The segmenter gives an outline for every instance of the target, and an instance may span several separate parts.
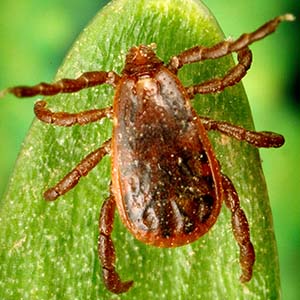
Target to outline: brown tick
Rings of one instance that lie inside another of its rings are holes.
[[[259,132],[251,131],[224,121],[216,121],[206,117],[198,116],[190,103],[196,94],[216,93],[239,82],[245,75],[251,64],[252,55],[248,45],[274,32],[280,21],[290,21],[295,18],[288,14],[273,19],[250,34],[244,34],[236,40],[223,41],[211,47],[196,46],[172,57],[169,63],[165,65],[155,54],[152,46],[135,46],[129,50],[121,77],[114,72],[97,71],[83,73],[78,79],[63,79],[52,84],[41,83],[32,87],[20,86],[4,90],[18,97],[28,97],[36,95],[50,95],[76,92],[82,89],[102,84],[109,84],[115,87],[114,106],[101,109],[96,109],[77,113],[53,112],[47,108],[45,100],[36,102],[34,109],[37,118],[44,122],[60,126],[84,125],[105,118],[113,118],[113,136],[99,148],[85,157],[75,168],[53,187],[43,193],[46,200],[53,201],[73,188],[83,176],[98,164],[105,155],[111,154],[112,178],[111,193],[102,206],[99,222],[99,232],[98,251],[102,266],[104,283],[109,290],[115,293],[125,292],[132,286],[133,281],[122,282],[115,268],[115,250],[111,237],[116,206],[124,224],[135,238],[145,243],[159,247],[177,247],[193,242],[210,230],[218,218],[223,200],[231,212],[233,234],[240,248],[241,283],[251,280],[255,256],[254,248],[250,240],[248,221],[241,207],[237,193],[230,179],[223,174],[207,134],[208,130],[214,130],[257,147],[281,147],[285,141],[281,135],[271,132]],[[224,56],[236,51],[239,62],[222,78],[217,78],[192,86],[184,87],[176,75],[178,71],[183,65]]]

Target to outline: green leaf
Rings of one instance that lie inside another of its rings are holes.
[[[107,120],[94,124],[64,128],[48,125],[35,120],[24,143],[6,194],[0,205],[0,299],[140,299],[279,299],[279,276],[277,256],[271,213],[264,179],[257,150],[250,146],[222,136],[216,133],[210,134],[224,173],[231,178],[239,194],[242,206],[250,222],[251,234],[257,257],[252,280],[246,284],[240,284],[239,250],[232,233],[229,211],[224,207],[215,226],[204,237],[189,245],[172,249],[161,249],[145,245],[135,240],[116,216],[113,238],[115,242],[117,255],[117,268],[123,280],[134,279],[135,285],[129,292],[118,296],[107,291],[102,282],[100,265],[97,255],[98,217],[102,202],[109,194],[110,170],[110,160],[107,156],[98,166],[71,191],[51,204],[43,200],[42,193],[48,187],[53,185],[85,156],[100,145],[111,136],[111,122]],[[78,39],[67,56],[56,77],[75,77],[84,71],[99,70],[121,72],[127,50],[134,45],[156,43],[158,56],[166,61],[173,55],[189,47],[199,44],[210,46],[224,38],[214,18],[203,4],[195,0],[117,0],[104,7]],[[251,114],[243,88],[240,84],[219,94],[197,97],[194,104],[199,114],[253,128]],[[92,108],[105,107],[112,103],[114,90],[110,87],[100,86],[69,95],[61,95],[46,99],[53,110],[74,112]],[[185,86],[224,74],[234,62],[231,57],[184,67],[179,75]]]

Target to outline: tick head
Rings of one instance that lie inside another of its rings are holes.
[[[157,57],[155,51],[154,53],[155,44],[152,44],[148,46],[143,45],[135,46],[131,48],[126,56],[125,69],[124,67],[123,73],[130,75],[138,75],[136,76],[148,74],[152,72],[164,63]]]

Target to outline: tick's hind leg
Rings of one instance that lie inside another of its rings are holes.
[[[133,285],[133,281],[122,282],[118,274],[115,269],[115,263],[116,259],[115,250],[111,236],[112,231],[113,227],[115,208],[115,202],[114,198],[111,194],[110,197],[106,199],[101,209],[99,221],[99,232],[98,249],[99,257],[101,261],[103,273],[103,279],[106,286],[108,290],[112,292],[117,294],[125,292]]]
[[[110,144],[111,140],[107,140],[102,146],[91,153],[87,156],[70,172],[60,181],[53,187],[44,192],[44,196],[46,200],[51,201],[55,200],[60,196],[64,194],[76,186],[82,176],[86,176],[101,160],[110,150]]]
[[[233,233],[236,240],[239,246],[240,250],[240,263],[242,271],[242,275],[240,277],[240,282],[247,282],[251,279],[252,275],[253,267],[255,260],[255,255],[254,248],[250,240],[250,235],[248,222],[244,212],[240,206],[238,195],[232,183],[229,178],[222,174],[222,180],[224,192],[226,206],[230,209],[232,215],[231,217]]]
[[[218,121],[205,117],[200,116],[200,118],[206,130],[215,130],[221,133],[234,138],[240,141],[245,141],[250,144],[256,147],[266,147],[264,148],[276,147],[274,148],[281,147],[284,143],[284,137],[281,135],[273,132],[263,131],[258,131],[258,132],[245,129],[245,128],[223,121]]]

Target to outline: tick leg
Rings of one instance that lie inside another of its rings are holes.
[[[229,53],[236,52],[246,47],[254,42],[264,38],[275,31],[280,22],[285,21],[292,21],[296,18],[290,14],[279,16],[270,21],[266,23],[255,31],[251,33],[247,33],[242,35],[236,40],[226,40],[219,43],[211,47],[196,46],[185,51],[176,56],[173,56],[167,66],[173,73],[177,73],[177,72],[183,65],[201,61],[208,59],[214,59],[222,57],[229,54]]]
[[[106,107],[108,108],[90,110],[77,113],[57,112],[53,112],[46,108],[46,101],[39,101],[35,103],[34,110],[36,117],[43,122],[60,126],[70,126],[78,124],[82,125],[97,121],[105,117],[110,117],[112,114],[112,107]]]
[[[53,187],[44,192],[44,198],[48,201],[52,201],[56,199],[60,196],[64,194],[76,186],[82,176],[86,176],[101,160],[106,154],[110,152],[110,148],[111,140],[108,140],[99,148],[94,151],[88,155],[70,172],[60,181]]]
[[[251,279],[252,275],[253,267],[255,260],[255,255],[254,248],[250,240],[250,235],[248,222],[244,212],[240,206],[238,195],[232,183],[229,178],[222,174],[222,180],[224,192],[225,202],[226,206],[230,209],[231,213],[231,219],[234,236],[239,246],[240,250],[240,263],[242,271],[242,275],[240,277],[240,282],[247,282]]]
[[[222,78],[215,78],[206,82],[192,86],[187,87],[186,90],[189,95],[190,99],[194,98],[194,94],[201,94],[214,93],[219,92],[223,90],[227,87],[232,86],[239,82],[246,74],[251,65],[252,61],[252,54],[249,48],[247,47],[238,51],[238,64],[234,67]]]
[[[100,260],[102,265],[103,275],[104,282],[108,290],[112,292],[117,294],[125,292],[133,285],[133,281],[122,282],[118,274],[115,269],[115,263],[116,259],[115,250],[111,236],[113,228],[114,217],[115,207],[115,202],[114,198],[111,194],[110,197],[106,199],[101,209],[99,221],[99,229],[98,252]]]
[[[31,97],[37,95],[42,95],[46,96],[53,95],[61,93],[69,93],[76,92],[82,89],[92,87],[97,85],[106,84],[116,85],[121,77],[114,72],[96,71],[91,72],[85,72],[79,77],[75,79],[68,79],[64,78],[54,83],[40,83],[34,86],[18,86],[7,89],[6,92],[13,94],[17,97]]]
[[[266,147],[264,148],[276,147],[274,148],[281,147],[284,143],[284,137],[281,135],[273,132],[263,131],[258,132],[245,129],[245,128],[237,126],[227,122],[223,121],[218,121],[205,117],[200,117],[201,120],[206,130],[214,130],[218,131],[223,134],[227,135],[241,141],[245,141],[250,144],[256,147]]]

